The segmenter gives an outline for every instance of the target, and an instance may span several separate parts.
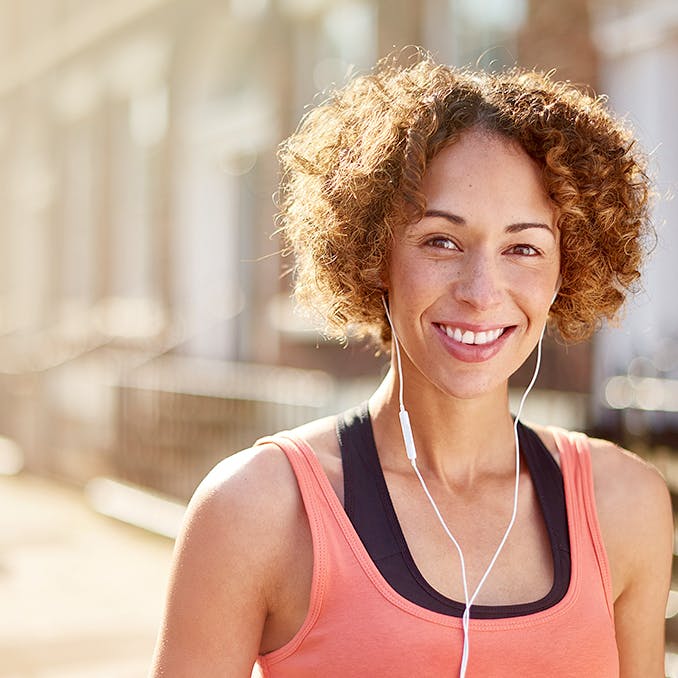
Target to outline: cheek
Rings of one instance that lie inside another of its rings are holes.
[[[404,265],[393,281],[393,291],[395,300],[397,304],[408,308],[410,313],[420,314],[438,299],[445,290],[446,280],[444,276],[440,275],[440,271],[434,268],[423,266],[411,266]]]

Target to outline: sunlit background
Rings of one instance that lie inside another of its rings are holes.
[[[670,0],[25,0],[0,0],[0,610],[0,678],[144,677],[161,609],[173,537],[185,503],[204,473],[221,458],[264,435],[349,406],[366,397],[384,372],[384,362],[353,340],[345,347],[326,341],[294,308],[275,230],[276,147],[320,94],[397,48],[421,44],[443,62],[497,69],[515,64],[543,68],[610,97],[611,106],[630,121],[650,156],[658,190],[655,212],[659,238],[641,291],[617,328],[603,328],[594,341],[566,349],[550,339],[538,387],[528,403],[528,418],[605,435],[654,460],[678,493],[678,415],[677,208],[673,196],[678,184],[678,86],[678,4]],[[673,599],[666,614],[669,650],[678,642]],[[668,652],[667,674],[678,677],[675,655]]]

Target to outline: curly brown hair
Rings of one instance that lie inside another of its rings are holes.
[[[427,53],[419,52],[408,66],[399,65],[396,55],[382,60],[369,75],[358,76],[305,116],[296,132],[281,145],[279,156],[282,170],[280,228],[295,259],[295,291],[297,300],[325,318],[327,334],[345,338],[350,334],[373,337],[381,348],[388,348],[391,338],[381,299],[392,240],[402,226],[420,220],[425,212],[422,179],[432,157],[470,128],[479,127],[518,142],[541,168],[545,190],[557,209],[561,252],[561,288],[550,313],[550,321],[567,343],[588,338],[605,319],[613,319],[636,280],[653,230],[649,218],[650,185],[644,158],[628,129],[606,109],[604,97],[595,98],[568,83],[553,81],[548,74],[517,69],[494,73],[438,65]]]

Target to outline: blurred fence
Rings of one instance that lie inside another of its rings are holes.
[[[222,458],[253,443],[258,437],[293,427],[366,398],[374,384],[371,379],[342,383],[321,371],[205,360],[169,355],[150,361],[144,356],[104,347],[67,362],[34,372],[0,373],[0,435],[18,446],[24,457],[24,467],[33,472],[82,484],[97,476],[110,476],[184,500],[188,498],[207,471]]]
[[[49,365],[41,363],[33,370],[8,358],[0,368],[0,444],[4,436],[6,449],[19,447],[23,454],[25,467],[30,471],[83,485],[95,477],[108,476],[182,500],[188,499],[202,477],[222,458],[248,446],[261,437],[349,407],[370,396],[378,377],[339,379],[322,371],[202,359],[167,354],[154,358],[141,351],[132,351],[106,344]],[[524,414],[525,419],[582,430],[586,423],[586,395],[539,390],[529,397]],[[511,404],[515,408],[523,389],[511,390]]]
[[[113,461],[114,475],[120,479],[157,490],[179,498],[187,498],[207,471],[226,455],[249,446],[262,435],[290,428],[329,412],[335,400],[334,382],[326,373],[239,363],[217,363],[187,359],[174,358],[158,361],[133,372],[117,388],[118,440]]]

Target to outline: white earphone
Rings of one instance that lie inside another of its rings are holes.
[[[385,295],[381,295],[387,319],[393,336],[395,349],[399,383],[399,421],[407,456],[432,507],[440,524],[459,554],[465,605],[462,617],[463,641],[462,655],[459,673],[459,678],[465,678],[470,650],[469,628],[470,622],[470,609],[496,562],[507,540],[517,516],[520,469],[520,452],[518,432],[518,425],[525,401],[536,381],[541,364],[542,346],[546,323],[542,329],[537,346],[537,356],[535,368],[530,382],[522,396],[514,422],[515,462],[515,476],[513,506],[511,517],[503,536],[489,564],[471,596],[469,594],[465,562],[461,547],[449,529],[416,464],[417,453],[409,414],[404,405],[403,392],[403,377],[399,341],[390,314]],[[550,305],[554,303],[559,291],[561,280],[560,275]]]

